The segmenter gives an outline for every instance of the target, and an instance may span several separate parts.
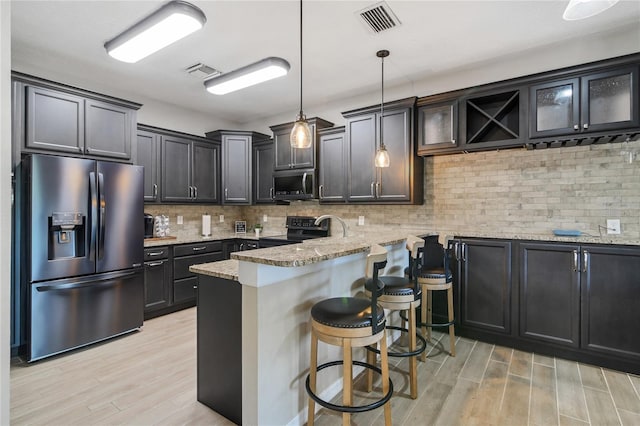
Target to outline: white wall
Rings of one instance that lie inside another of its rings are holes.
[[[11,2],[0,1],[0,235],[4,236],[0,240],[0,425],[9,425],[10,389],[10,379],[9,375],[10,359],[10,295],[11,281],[10,277],[11,263],[11,241],[10,237],[12,228],[11,217],[11,120],[10,97],[11,44]]]
[[[392,100],[415,96],[421,97],[537,73],[633,53],[640,52],[640,25],[634,24],[608,32],[596,34],[592,36],[559,41],[555,44],[540,48],[520,51],[517,55],[511,55],[502,59],[470,64],[462,68],[444,73],[430,75],[420,81],[412,81],[399,85],[385,83],[385,100]],[[320,117],[340,126],[345,124],[341,112],[377,104],[380,102],[380,91],[361,96],[336,100],[320,105],[303,105],[306,117]],[[244,129],[270,134],[269,126],[294,121],[297,111],[243,124]]]

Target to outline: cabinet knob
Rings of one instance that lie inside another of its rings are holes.
[[[574,130],[579,130],[579,125],[577,124],[576,123],[573,127]]]
[[[588,129],[589,128],[589,124],[588,123],[584,123],[583,126],[584,129]]]

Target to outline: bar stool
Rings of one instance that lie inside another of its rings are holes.
[[[419,265],[417,275],[417,282],[421,285],[422,289],[421,327],[422,331],[422,336],[426,336],[427,341],[431,341],[431,329],[434,327],[448,327],[450,343],[450,355],[455,358],[455,342],[453,300],[453,278],[449,264],[449,253],[447,248],[451,238],[446,236],[444,246],[439,244],[437,240],[433,241],[427,241],[424,250],[425,254],[422,259],[422,265]],[[448,322],[442,323],[432,323],[432,302],[433,298],[432,291],[447,290],[447,306]],[[442,262],[437,262],[437,266],[421,266],[427,263],[427,257],[426,253],[435,253],[442,258]],[[426,362],[426,353],[422,353],[422,360]]]
[[[310,372],[306,379],[306,389],[309,396],[308,411],[308,425],[313,426],[316,402],[327,409],[343,412],[343,425],[349,425],[351,413],[369,411],[384,406],[385,425],[391,425],[391,408],[390,399],[393,393],[393,385],[389,377],[385,325],[386,321],[383,308],[377,303],[378,297],[382,294],[383,284],[378,278],[379,271],[387,264],[387,252],[382,246],[374,245],[367,256],[366,267],[366,279],[371,291],[371,298],[342,297],[327,299],[316,303],[311,310],[311,349]],[[368,405],[352,406],[352,364],[364,367],[371,371],[375,371],[382,375],[382,398]],[[343,365],[343,405],[337,405],[321,399],[316,394],[316,380],[318,370],[337,365]],[[380,341],[381,367],[377,367],[372,363],[366,363],[352,360],[352,348],[376,345]],[[333,361],[317,366],[318,339],[328,344],[343,347],[343,360]]]
[[[379,280],[385,284],[378,302],[383,308],[393,311],[408,311],[408,325],[406,329],[403,317],[403,327],[387,325],[386,328],[408,333],[409,346],[407,351],[399,352],[388,352],[388,356],[399,357],[409,357],[410,394],[412,399],[416,399],[418,394],[417,387],[417,356],[425,352],[426,346],[426,339],[417,333],[416,318],[416,310],[421,304],[421,289],[416,280],[420,254],[425,243],[423,239],[410,235],[406,241],[406,247],[409,252],[409,267],[412,278],[397,276],[380,276]],[[373,348],[367,348],[370,352],[369,363],[378,351]],[[368,371],[368,389],[372,388],[372,373]],[[416,340],[420,340],[421,344],[418,348]],[[369,294],[367,288],[365,292]]]

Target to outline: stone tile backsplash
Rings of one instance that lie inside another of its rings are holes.
[[[323,205],[315,201],[293,202],[287,206],[274,205],[237,207],[229,206],[145,205],[145,211],[154,214],[170,214],[172,234],[201,231],[201,214],[212,214],[212,230],[221,227],[232,231],[235,220],[246,220],[248,228],[261,222],[265,214],[269,220],[263,224],[265,231],[284,231],[286,215],[304,215],[315,216],[331,213],[345,219],[351,229],[357,229],[358,216],[365,216],[365,225],[414,226],[460,235],[480,232],[489,234],[550,235],[552,229],[576,229],[592,235],[599,235],[599,226],[606,226],[606,219],[620,219],[622,232],[618,239],[640,239],[640,158],[630,164],[623,152],[640,152],[640,140],[626,144],[610,144],[530,151],[516,149],[429,157],[425,158],[424,204],[415,206],[391,205]],[[184,215],[184,225],[176,225],[177,214]],[[332,232],[341,232],[340,225],[335,221]],[[219,223],[219,214],[225,214],[225,224]]]

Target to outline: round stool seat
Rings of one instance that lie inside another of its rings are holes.
[[[371,327],[371,300],[363,299],[352,297],[339,297],[324,300],[317,303],[311,308],[311,316],[313,320],[330,327],[343,328],[358,328]],[[385,320],[384,309],[378,304],[376,323],[378,325],[384,324]]]
[[[416,295],[414,285],[411,281],[404,277],[394,276],[383,276],[378,279],[384,283],[383,295],[394,296],[407,296],[414,295],[417,301],[422,291],[419,288]]]
[[[452,274],[450,270],[445,271],[444,268],[431,268],[433,269],[420,270],[418,275],[418,279],[437,280],[443,280],[447,283],[452,282],[453,278]]]

